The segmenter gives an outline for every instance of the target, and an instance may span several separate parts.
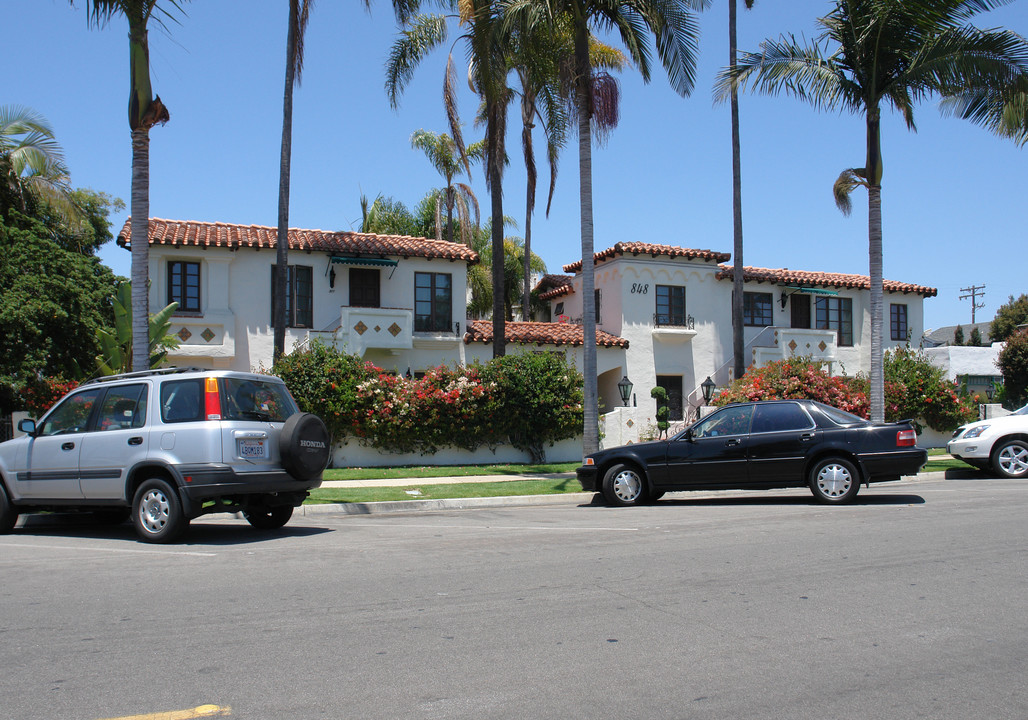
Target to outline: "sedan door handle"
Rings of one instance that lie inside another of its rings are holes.
[[[74,442],[66,442],[61,445],[61,449],[67,451],[74,450],[75,446]]]
[[[808,441],[813,440],[815,436],[814,435],[813,433],[806,433],[802,435],[801,436],[801,441],[805,441],[804,442]]]
[[[143,441],[143,438],[139,436],[135,436],[128,439],[128,445],[133,446],[141,445]]]
[[[725,447],[731,447],[736,446],[740,444],[740,440],[736,439],[730,439],[725,442]]]

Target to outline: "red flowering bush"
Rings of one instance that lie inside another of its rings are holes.
[[[322,416],[337,441],[351,435],[372,446],[390,451],[432,453],[444,445],[472,450],[483,445],[494,446],[505,440],[536,458],[542,458],[542,445],[577,435],[582,425],[582,376],[559,355],[526,353],[497,358],[482,366],[433,368],[420,378],[401,377],[316,342],[309,347],[296,350],[276,364],[272,371],[283,379],[302,409]]]
[[[27,380],[20,388],[20,397],[22,406],[34,417],[38,419],[66,394],[79,385],[78,381],[65,379],[58,376]]]
[[[750,368],[746,374],[721,392],[714,404],[723,405],[732,402],[777,399],[812,399],[863,417],[868,417],[868,401],[866,391],[854,386],[853,379],[829,375],[826,363],[805,358],[790,358],[785,360],[771,362],[759,368]]]

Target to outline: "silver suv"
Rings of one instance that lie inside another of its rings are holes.
[[[213,512],[241,512],[253,527],[264,530],[283,527],[311,489],[318,487],[329,458],[331,440],[325,424],[315,415],[300,412],[284,383],[274,376],[228,371],[174,368],[110,376],[90,381],[70,392],[38,421],[22,420],[18,428],[27,435],[0,444],[0,533],[9,532],[22,512],[88,510],[104,521],[121,522],[131,517],[140,538],[145,542],[166,543],[178,537],[194,517]]]

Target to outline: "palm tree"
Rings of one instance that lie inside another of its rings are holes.
[[[442,234],[441,209],[444,204],[447,212],[447,241],[453,242],[453,213],[456,206],[461,227],[461,242],[467,245],[470,239],[472,211],[474,218],[473,227],[477,228],[480,222],[478,201],[470,186],[463,183],[454,183],[452,178],[460,172],[462,163],[453,140],[449,135],[420,129],[411,135],[411,143],[413,148],[422,150],[434,167],[446,181],[446,185],[436,194],[436,238],[441,239]],[[467,159],[481,159],[484,146],[479,141],[467,147],[466,152]]]
[[[673,89],[683,96],[690,93],[694,85],[698,47],[698,25],[691,10],[706,7],[709,0],[511,0],[507,11],[515,23],[527,27],[567,22],[571,24],[574,40],[574,78],[579,140],[579,154],[582,268],[584,409],[583,451],[587,455],[599,448],[595,305],[592,300],[595,292],[591,160],[592,124],[596,110],[593,87],[595,81],[590,54],[590,28],[617,33],[644,80],[649,82],[651,65],[648,37],[654,35],[657,51]]]
[[[163,27],[165,19],[175,19],[168,7],[181,12],[181,5],[187,0],[166,0],[162,8],[156,0],[87,0],[87,21],[95,27],[104,28],[116,14],[124,16],[129,26],[130,68],[129,124],[132,138],[131,237],[131,267],[133,327],[132,354],[132,369],[141,371],[149,368],[148,288],[149,228],[149,131],[155,124],[168,122],[170,113],[158,96],[153,95],[150,77],[147,27],[150,20]]]
[[[740,378],[745,374],[744,341],[744,288],[743,237],[741,183],[741,150],[739,116],[738,90],[733,86],[730,97],[731,133],[733,177],[733,292],[732,310],[734,377]],[[729,41],[730,49],[729,68],[734,69],[737,64],[737,0],[729,0]],[[755,0],[744,0],[747,9],[752,9]]]
[[[493,307],[493,354],[496,358],[505,354],[503,248],[502,176],[506,158],[504,143],[510,92],[507,87],[509,35],[505,36],[499,7],[491,0],[464,0],[459,5],[458,20],[463,32],[460,38],[466,43],[469,68],[468,77],[473,90],[482,99],[486,133],[483,155],[491,204],[491,214],[494,300]],[[394,44],[387,62],[387,93],[394,108],[398,107],[398,99],[419,64],[432,50],[446,42],[448,36],[447,17],[440,15],[419,15],[404,24],[404,30]],[[444,103],[452,138],[461,160],[466,164],[468,156],[462,136],[456,96],[456,72],[451,49],[444,77]]]
[[[901,112],[909,129],[914,129],[913,104],[933,93],[954,94],[958,88],[1000,84],[1003,80],[1024,73],[1028,59],[1028,44],[1016,34],[1004,31],[983,31],[963,23],[978,13],[1006,2],[1001,0],[836,0],[834,10],[817,21],[822,31],[813,45],[801,46],[792,35],[777,42],[764,41],[761,53],[745,53],[736,68],[721,72],[716,92],[722,100],[733,87],[745,87],[751,80],[756,91],[773,95],[783,91],[812,104],[815,108],[844,109],[864,115],[866,127],[866,159],[863,167],[843,170],[834,187],[836,203],[844,213],[850,212],[850,193],[859,185],[869,190],[869,255],[871,334],[870,401],[872,421],[884,420],[882,237],[881,198],[882,165],[880,135],[881,104],[885,101]]]
[[[493,270],[491,253],[487,252],[491,243],[492,227],[488,226],[473,235],[470,247],[480,254],[482,262],[468,268],[468,285],[471,295],[468,307],[469,317],[481,317],[487,314],[493,305],[496,295],[493,291],[491,280]],[[538,256],[527,251],[523,238],[507,234],[504,238],[504,251],[502,271],[505,277],[502,301],[506,320],[514,320],[513,310],[521,298],[520,293],[519,277],[527,254],[529,267],[532,271],[544,273],[546,269],[545,262]],[[516,228],[517,224],[513,218],[505,217],[504,226]]]
[[[1021,147],[1028,142],[1028,77],[1018,76],[999,86],[964,90],[958,94],[944,98],[941,107],[944,114],[955,115],[980,125],[1000,136],[1010,138]]]
[[[299,84],[302,73],[305,34],[314,0],[289,0],[287,31],[286,63],[280,165],[280,175],[276,245],[276,265],[273,316],[274,320],[273,343],[273,356],[276,361],[284,354],[288,279],[288,224],[291,171],[292,108],[294,87]]]
[[[68,169],[65,164],[62,149],[56,140],[51,127],[43,116],[28,108],[17,106],[0,106],[0,181],[14,196],[14,200],[23,211],[27,209],[29,198],[44,202],[56,210],[67,221],[77,220],[81,214],[73,199]]]

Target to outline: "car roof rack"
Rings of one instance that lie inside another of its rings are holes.
[[[142,371],[138,371],[99,377],[83,382],[82,386],[99,383],[108,382],[119,380],[189,372],[201,372],[208,369],[197,367],[169,367]]]

